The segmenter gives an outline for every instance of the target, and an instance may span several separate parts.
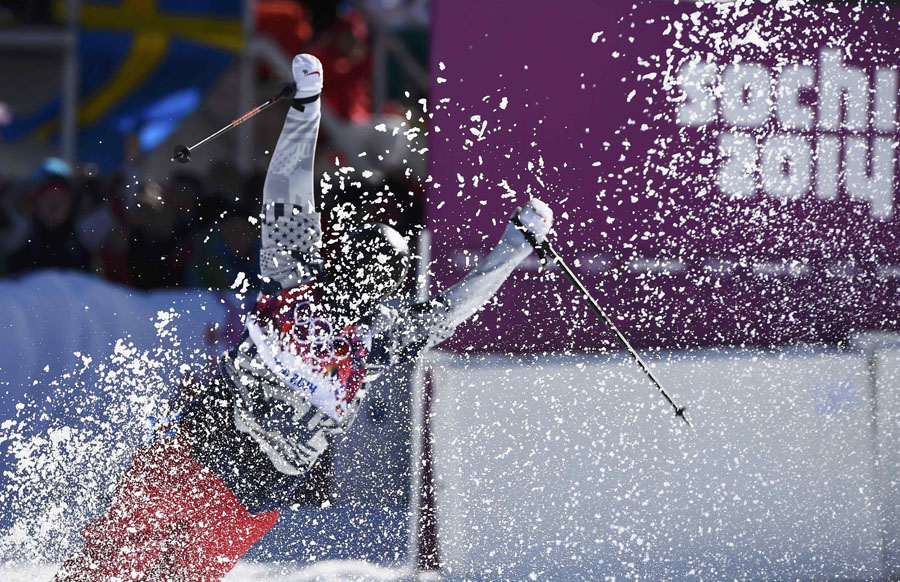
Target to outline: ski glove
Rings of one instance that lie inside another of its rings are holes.
[[[549,206],[537,198],[532,198],[523,208],[517,211],[519,221],[524,229],[532,234],[538,242],[543,242],[552,227],[553,221],[553,213]]]
[[[310,98],[318,95],[322,92],[323,84],[323,68],[321,63],[318,58],[308,54],[299,54],[294,57],[292,64],[292,71],[297,86],[295,98],[301,99],[306,98]]]

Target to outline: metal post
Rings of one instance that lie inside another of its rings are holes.
[[[879,395],[878,391],[879,361],[879,347],[876,341],[866,352],[866,362],[870,410],[870,431],[872,462],[872,471],[874,487],[875,509],[879,532],[881,571],[881,579],[891,579],[889,568],[886,525],[885,490],[882,471],[881,437],[879,423]]]
[[[372,92],[372,110],[374,114],[378,114],[383,113],[384,107],[387,100],[388,91],[387,87],[388,83],[388,63],[387,40],[387,33],[379,27],[370,27],[372,42],[373,59]]]
[[[253,8],[253,0],[243,0],[242,17],[242,23],[243,45],[239,60],[239,83],[237,101],[237,112],[247,111],[253,107],[254,97],[253,67],[255,62],[252,39],[255,31],[255,22]],[[242,174],[247,174],[253,168],[254,141],[253,127],[248,123],[238,128],[236,135],[237,144],[234,150],[236,154],[236,166]]]
[[[77,144],[78,132],[78,120],[80,77],[79,37],[78,33],[80,10],[80,0],[67,0],[66,9],[66,16],[67,34],[64,51],[64,62],[62,95],[63,94],[60,129],[61,157],[74,166],[78,160]]]
[[[426,363],[423,357],[419,357],[414,368],[411,380],[410,441],[411,445],[410,458],[409,534],[408,552],[409,570],[415,573],[418,579],[428,578],[428,571],[423,567],[423,559],[428,557],[422,555],[423,515],[423,470],[426,460],[424,454],[426,446],[424,440],[426,432],[425,427],[429,421],[426,415]],[[423,229],[418,238],[417,300],[423,301],[428,298],[429,288],[428,269],[430,261],[430,250],[431,234],[429,230]],[[434,508],[429,509],[429,518],[433,519]]]
[[[420,436],[421,443],[418,515],[416,557],[416,569],[420,580],[437,580],[441,565],[438,543],[436,489],[435,485],[433,440],[431,419],[433,410],[434,378],[431,370],[426,369],[422,389],[422,428]]]

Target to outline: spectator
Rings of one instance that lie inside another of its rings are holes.
[[[307,7],[292,0],[257,0],[254,4],[254,14],[257,30],[269,36],[290,55],[298,54],[312,38],[314,33],[311,21],[312,15]]]
[[[204,192],[204,187],[201,181],[192,174],[184,172],[176,172],[170,176],[169,185],[170,198],[175,210],[175,222],[174,226],[175,236],[181,244],[190,244],[194,233],[199,224],[198,206]]]
[[[4,274],[9,270],[8,262],[11,253],[25,245],[31,228],[31,220],[27,217],[22,205],[22,197],[11,184],[3,183],[0,187],[0,268]]]
[[[325,95],[326,103],[338,114],[348,119],[359,122],[367,122],[372,112],[372,96],[371,92],[373,63],[369,43],[369,32],[365,19],[357,12],[348,9],[335,23],[331,30],[326,31],[319,42],[310,50],[322,63],[329,76],[328,82],[330,89]]]
[[[9,258],[9,272],[20,273],[39,268],[62,268],[86,270],[90,267],[90,256],[87,249],[76,234],[75,225],[76,202],[70,184],[65,180],[54,178],[43,184],[33,193],[32,202],[34,215],[30,232],[24,245]]]
[[[93,213],[101,213],[108,212],[108,216],[112,218],[109,228],[96,250],[95,264],[98,270],[106,279],[126,285],[131,285],[131,275],[128,262],[129,235],[125,205],[121,191],[124,187],[123,177],[119,176],[114,176],[106,187],[102,203],[89,214],[85,222],[89,223]]]
[[[247,281],[246,285],[240,284],[239,288],[243,291],[257,288],[259,284],[257,275],[259,271],[258,260],[259,249],[258,244],[259,236],[254,225],[250,221],[250,216],[235,207],[225,213],[225,217],[217,221],[215,227],[210,230],[208,235],[201,233],[202,239],[196,242],[197,251],[190,265],[187,281],[189,285],[215,289],[228,288],[240,281]]]
[[[142,185],[138,193],[135,206],[128,214],[128,220],[131,231],[128,250],[128,261],[131,284],[139,288],[146,289],[161,287],[176,287],[184,284],[187,252],[175,235],[174,229],[177,209],[169,201],[170,197],[159,184],[149,181]]]

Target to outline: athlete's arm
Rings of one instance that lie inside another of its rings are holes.
[[[297,91],[271,159],[265,181],[263,196],[263,217],[260,268],[262,277],[277,282],[283,287],[290,287],[311,278],[320,265],[320,243],[322,234],[319,209],[315,207],[313,168],[316,144],[321,118],[322,65],[314,56],[304,54],[294,57],[293,72],[297,86]]]
[[[399,353],[414,352],[431,347],[450,337],[458,326],[485,305],[514,270],[531,252],[532,248],[523,234],[510,223],[495,247],[475,268],[458,283],[425,302],[413,304],[399,311],[393,330],[396,337],[395,348]],[[520,223],[539,241],[543,241],[552,226],[553,214],[550,208],[540,200],[532,199],[519,214]]]

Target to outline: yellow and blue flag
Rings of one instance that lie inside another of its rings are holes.
[[[123,163],[123,135],[136,135],[143,151],[153,149],[169,136],[184,118],[199,107],[203,94],[232,62],[244,43],[241,23],[242,1],[236,0],[84,0],[79,17],[80,86],[78,147],[80,161],[97,163],[105,171],[117,169]],[[1,133],[5,142],[23,139],[58,139],[62,96],[58,95],[30,115],[17,119]]]

